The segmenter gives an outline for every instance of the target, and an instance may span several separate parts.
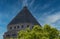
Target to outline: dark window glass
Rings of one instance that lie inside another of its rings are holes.
[[[23,24],[21,27],[23,28]]]
[[[16,27],[19,28],[19,26]]]
[[[16,29],[16,26],[13,28]]]
[[[29,27],[29,25],[26,26]]]
[[[12,27],[9,28],[12,29]]]
[[[12,34],[12,36],[16,36],[16,34]]]
[[[6,37],[10,37],[9,33],[7,36],[6,34]]]

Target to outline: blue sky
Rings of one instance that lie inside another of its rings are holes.
[[[41,25],[48,24],[52,25],[52,27],[55,27],[60,30],[60,0],[0,0],[0,39],[4,39],[2,38],[5,31],[6,33],[7,30],[7,26],[10,21],[16,16],[16,13],[17,15],[19,11],[20,12],[22,8],[23,8],[26,4],[29,10],[30,10],[33,15],[38,21]]]

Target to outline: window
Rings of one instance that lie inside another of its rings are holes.
[[[12,27],[9,28],[12,29]]]
[[[16,34],[12,34],[12,36],[18,36]]]
[[[26,26],[29,27],[29,25]]]
[[[13,28],[16,29],[16,26]]]
[[[10,37],[9,33],[7,36],[6,34],[6,37]]]
[[[18,25],[17,28],[20,28]]]
[[[23,28],[23,25],[20,27]]]

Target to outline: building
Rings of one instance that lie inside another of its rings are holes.
[[[7,28],[7,32],[5,32],[3,36],[5,38],[3,39],[10,38],[15,38],[16,39],[17,37],[18,31],[26,29],[28,26],[31,30],[32,29],[34,25],[40,25],[36,19],[35,20],[35,16],[34,18],[33,16],[30,12],[26,6],[22,8],[24,9],[21,10],[21,12],[19,12],[13,20],[8,24]]]

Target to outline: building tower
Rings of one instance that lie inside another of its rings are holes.
[[[22,8],[24,9],[21,10],[21,12],[19,12],[13,20],[8,24],[7,28],[7,32],[5,32],[3,36],[5,38],[3,39],[10,38],[15,38],[16,39],[17,37],[18,31],[26,29],[28,26],[31,30],[32,29],[34,25],[40,25],[30,12],[26,6]]]

